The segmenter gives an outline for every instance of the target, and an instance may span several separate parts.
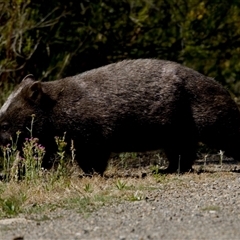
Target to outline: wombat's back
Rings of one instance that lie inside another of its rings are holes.
[[[77,99],[73,101],[76,109],[78,105],[80,110],[84,107],[87,108],[86,113],[92,115],[94,110],[94,116],[100,120],[109,118],[108,123],[113,119],[120,118],[125,119],[130,117],[136,121],[145,119],[150,125],[152,120],[162,124],[169,124],[176,111],[178,106],[177,102],[181,101],[183,93],[184,84],[183,80],[176,75],[177,69],[182,65],[167,61],[152,59],[140,59],[138,60],[126,60],[98,68],[63,80],[66,81],[65,88],[69,85],[69,93],[73,88],[73,84],[76,85],[76,89],[80,89],[81,93],[81,99],[77,96],[71,95]]]
[[[93,103],[104,104],[111,108],[111,104],[127,108],[126,110],[136,111],[140,108],[145,107],[145,112],[152,113],[160,106],[162,111],[171,108],[172,104],[179,105],[177,101],[184,100],[184,104],[190,104],[192,109],[192,113],[195,120],[201,126],[218,118],[220,113],[230,108],[238,115],[237,107],[235,103],[231,98],[228,92],[217,82],[213,79],[205,76],[191,69],[174,62],[154,59],[140,59],[136,60],[126,60],[89,71],[70,78],[84,91],[85,97],[91,99]],[[136,107],[134,110],[132,107]]]
[[[174,132],[184,135],[184,127],[188,132],[194,131],[195,138],[200,141],[207,142],[211,145],[224,146],[228,144],[226,139],[232,143],[228,138],[239,139],[239,126],[240,120],[239,111],[235,103],[225,89],[213,79],[205,76],[191,69],[176,63],[168,61],[153,59],[139,59],[137,60],[126,60],[89,71],[69,78],[63,79],[65,91],[69,87],[68,92],[72,94],[67,97],[73,104],[67,105],[69,116],[74,116],[79,119],[84,117],[88,122],[88,119],[101,126],[102,132],[106,137],[113,136],[121,140],[126,136],[131,136],[128,140],[132,142],[140,139],[137,143],[141,141],[145,147],[148,143],[145,139],[161,135],[164,139],[170,131],[169,137]],[[78,94],[73,94],[75,88]],[[116,140],[116,144],[120,143]]]

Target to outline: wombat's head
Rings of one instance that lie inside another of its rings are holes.
[[[30,138],[30,133],[32,117],[34,116],[33,131],[33,136],[37,138],[40,133],[43,133],[45,127],[49,122],[47,114],[47,110],[49,107],[49,103],[45,93],[43,95],[43,90],[41,86],[41,82],[35,81],[33,75],[27,75],[22,81],[15,89],[10,95],[4,104],[0,109],[0,145],[4,146],[11,142],[11,138],[14,140],[18,131],[21,132],[19,138],[19,145],[26,138]]]

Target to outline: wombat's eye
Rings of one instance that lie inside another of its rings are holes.
[[[1,126],[1,130],[4,132],[8,130],[9,128],[9,124],[7,123],[2,123]]]

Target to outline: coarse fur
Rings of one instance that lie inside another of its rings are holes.
[[[101,174],[105,171],[109,157],[111,152],[128,152],[149,151],[164,148],[169,161],[169,165],[166,171],[171,173],[177,171],[179,155],[181,156],[181,171],[189,171],[196,157],[197,142],[202,142],[211,147],[223,150],[230,156],[240,160],[240,114],[237,106],[225,89],[213,79],[205,76],[191,69],[170,61],[151,59],[139,59],[137,60],[126,60],[95,69],[75,76],[49,82],[35,81],[32,75],[27,75],[9,97],[0,110],[0,144],[5,145],[9,142],[10,136],[14,136],[17,131],[21,130],[19,145],[29,134],[26,128],[30,126],[32,113],[36,115],[34,125],[33,134],[46,148],[48,158],[56,148],[54,136],[62,136],[66,131],[66,139],[69,144],[73,139],[76,150],[76,158],[83,171],[87,173],[97,172]]]

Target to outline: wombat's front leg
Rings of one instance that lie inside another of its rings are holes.
[[[104,150],[106,149],[96,148],[88,148],[78,153],[76,153],[78,163],[80,167],[84,172],[84,173],[92,175],[93,173],[97,173],[101,175],[103,175],[103,174],[106,169],[108,164],[108,160],[110,156],[110,151]]]

